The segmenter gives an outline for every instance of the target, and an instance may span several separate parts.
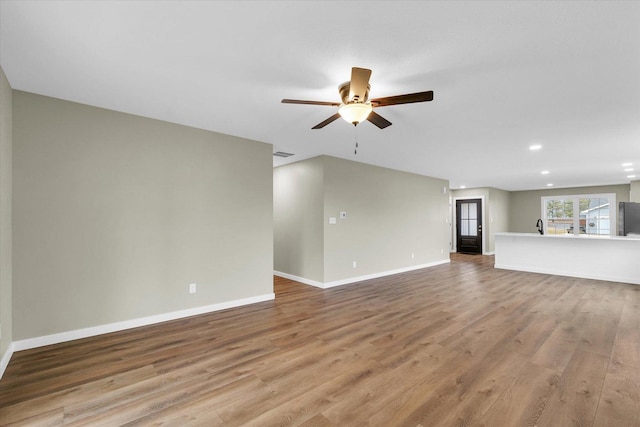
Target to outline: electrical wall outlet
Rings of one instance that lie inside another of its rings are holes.
[[[189,293],[191,294],[196,293],[197,287],[196,283],[192,283],[190,284],[189,285]]]

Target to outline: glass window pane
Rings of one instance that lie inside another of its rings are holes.
[[[472,219],[477,219],[477,203],[469,203],[469,218]]]
[[[548,234],[564,234],[573,233],[573,200],[558,199],[546,200],[545,210],[547,215],[547,225],[545,233]]]
[[[565,218],[572,218],[574,217],[573,212],[573,201],[571,200],[565,200],[564,203],[564,210],[563,214]]]
[[[593,206],[591,206],[591,201],[595,199],[581,198],[579,200],[579,210],[581,215]]]
[[[461,206],[461,219],[465,220],[468,219],[468,203],[462,203]]]
[[[606,198],[581,198],[580,201],[580,234],[603,235],[609,235],[611,230],[610,225],[609,211],[610,209],[609,200]]]
[[[470,235],[469,234],[469,228],[468,221],[466,220],[462,220],[461,223],[461,235],[466,236]]]
[[[477,220],[469,220],[469,234],[467,235],[473,236],[477,236]]]

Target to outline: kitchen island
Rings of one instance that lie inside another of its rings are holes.
[[[640,237],[622,237],[612,236],[592,237],[569,235],[543,235],[531,233],[495,233],[495,264],[496,268],[611,281],[636,284],[640,284]]]

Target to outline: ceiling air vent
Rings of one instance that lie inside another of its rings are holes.
[[[282,157],[284,158],[289,157],[295,155],[292,153],[288,153],[280,151],[273,153],[273,156]]]

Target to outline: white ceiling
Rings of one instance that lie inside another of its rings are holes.
[[[548,183],[561,187],[627,183],[640,178],[640,2],[502,2],[443,2],[357,1],[353,2],[197,1],[0,1],[0,62],[13,88],[96,106],[230,134],[274,144],[274,149],[297,154],[286,160],[274,159],[275,165],[324,154],[450,180],[451,188],[489,186],[507,190],[544,189]],[[368,122],[355,128],[341,119],[318,131],[310,128],[336,112],[334,107],[280,104],[282,98],[339,101],[337,85],[349,79],[352,65],[372,69],[371,98],[429,90],[434,90],[434,102],[385,107],[375,110],[394,124],[383,131]],[[621,164],[632,161],[635,172],[624,172]],[[533,153],[527,147],[538,142],[542,150]],[[355,137],[361,146],[354,156]]]

